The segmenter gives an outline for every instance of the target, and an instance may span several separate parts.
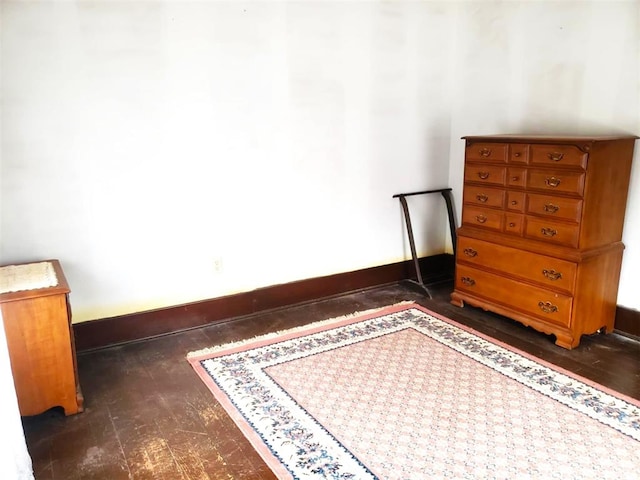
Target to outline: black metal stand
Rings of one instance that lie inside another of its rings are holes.
[[[425,292],[430,299],[432,296],[429,290],[424,283],[417,255],[412,227],[406,197],[410,196],[435,193],[440,193],[443,197],[446,203],[454,256],[456,251],[456,227],[455,216],[453,210],[451,188],[444,189],[440,189],[398,194],[392,196],[395,198],[399,198],[403,211],[408,234],[412,257],[416,271],[417,281],[409,280],[410,283],[418,287],[420,291]]]

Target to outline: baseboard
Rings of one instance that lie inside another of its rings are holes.
[[[629,336],[640,338],[640,311],[617,305],[614,329],[620,333]]]
[[[415,270],[410,260],[366,269],[271,286],[247,292],[165,308],[73,324],[76,350],[80,352],[151,338],[205,325],[227,321],[233,318],[267,310],[289,306],[354,291],[415,278]],[[420,259],[420,264],[424,282],[428,284],[451,279],[454,268],[453,255],[441,254]],[[615,329],[618,333],[640,338],[640,311],[618,306],[616,312]]]
[[[160,336],[179,331],[225,321],[237,317],[259,312],[288,306],[358,290],[396,282],[415,277],[415,270],[411,261],[405,261],[392,264],[261,288],[252,291],[154,310],[83,322],[73,325],[76,349],[79,352]],[[424,283],[431,283],[452,277],[454,262],[453,255],[441,254],[421,259],[421,270]]]

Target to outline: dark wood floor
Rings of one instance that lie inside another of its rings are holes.
[[[461,309],[448,304],[451,285],[444,283],[433,288],[434,301],[402,285],[391,285],[243,318],[222,324],[205,327],[163,337],[82,354],[78,358],[80,380],[85,398],[86,412],[65,418],[59,411],[53,410],[39,416],[24,419],[25,433],[37,480],[118,479],[266,479],[274,477],[184,359],[188,352],[209,346],[243,339],[324,319],[408,300],[412,300],[513,346],[630,396],[640,399],[640,342],[615,334],[584,337],[578,349],[570,351],[555,346],[553,339],[507,319],[469,307]]]

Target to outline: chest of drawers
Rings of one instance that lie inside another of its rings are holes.
[[[576,348],[582,335],[599,331],[610,332],[613,328],[621,263],[624,246],[621,241],[634,146],[637,136],[566,137],[498,135],[496,136],[466,136],[462,223],[457,232],[456,273],[455,288],[451,296],[452,303],[461,307],[466,303],[509,317],[555,337],[557,346]]]
[[[26,416],[39,414],[53,407],[62,407],[66,416],[83,411],[83,399],[78,378],[73,332],[71,325],[71,310],[68,298],[70,290],[60,264],[56,259],[44,262],[2,267],[0,277],[0,300],[0,304],[7,341],[14,383],[21,415]]]

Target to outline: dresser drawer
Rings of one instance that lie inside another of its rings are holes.
[[[506,213],[504,217],[504,232],[514,235],[522,236],[523,232],[524,220],[524,215],[511,213]]]
[[[490,188],[479,186],[467,186],[464,190],[463,199],[464,203],[468,203],[485,206],[504,208],[505,190]]]
[[[460,236],[458,240],[456,256],[458,262],[468,263],[501,272],[556,289],[560,289],[570,293],[574,290],[577,267],[575,263],[543,255],[533,253],[480,240]]]
[[[531,145],[531,165],[548,165],[569,166],[586,168],[588,155],[574,146],[568,145]]]
[[[546,241],[557,244],[569,246],[574,248],[578,248],[579,229],[579,225],[573,225],[550,221],[543,219],[539,219],[532,217],[527,217],[525,229],[525,237]]]
[[[507,174],[507,185],[510,187],[520,188],[524,188],[526,184],[527,172],[527,168],[513,167],[509,167]]]
[[[508,162],[514,164],[525,164],[528,162],[529,148],[529,144],[511,144],[509,148],[509,153]]]
[[[515,212],[524,212],[525,202],[525,196],[524,192],[519,192],[507,191],[507,210],[512,210]]]
[[[584,182],[585,174],[581,172],[576,172],[553,170],[538,170],[532,169],[528,171],[527,186],[528,189],[536,189],[556,193],[567,193],[582,196],[584,188]]]
[[[569,327],[571,319],[572,297],[517,281],[464,265],[458,264],[456,268],[455,288],[458,290],[502,304],[508,307],[542,319],[547,322]]]
[[[494,210],[466,205],[463,207],[462,224],[471,225],[484,228],[496,230],[501,230],[502,228],[503,212],[498,210]]]
[[[519,212],[524,212],[525,208],[525,193],[521,192],[507,191],[506,196],[506,209]]]
[[[533,194],[527,194],[527,213],[541,215],[569,220],[576,222],[580,221],[582,206],[582,200],[573,198],[557,197]]]
[[[466,147],[465,155],[467,160],[476,161],[505,163],[507,159],[507,153],[508,145],[499,143],[495,144],[489,143],[475,143]]]
[[[505,185],[506,169],[507,168],[490,165],[480,164],[466,164],[464,178],[465,182],[469,182],[480,183],[490,185]]]

